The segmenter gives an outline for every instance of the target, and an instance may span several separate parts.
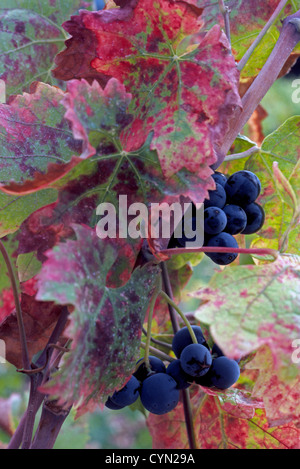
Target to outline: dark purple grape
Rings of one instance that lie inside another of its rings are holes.
[[[108,409],[113,410],[119,410],[124,408],[126,406],[121,406],[116,404],[112,401],[111,397],[109,397],[106,402],[105,405]]]
[[[149,356],[150,368],[151,366],[152,373],[165,373],[166,369],[165,365],[162,360],[154,356]],[[149,373],[146,367],[145,362],[143,362],[133,374],[133,376],[141,382],[149,376]],[[144,359],[140,359],[137,363],[137,366],[142,360]]]
[[[224,227],[224,231],[232,235],[235,235],[242,232],[245,228],[247,224],[247,217],[245,212],[243,208],[239,206],[230,204],[224,207],[223,210],[227,218],[227,223],[225,229]]]
[[[225,189],[227,197],[227,203],[237,205],[243,207],[250,204],[255,201],[260,193],[261,189],[261,184],[258,178],[255,174],[251,172],[246,170],[242,170],[234,173],[229,177],[225,186]]]
[[[188,388],[191,384],[194,378],[185,373],[181,366],[181,365],[180,359],[174,360],[173,360],[168,366],[166,372],[168,374],[176,381],[178,390],[179,389],[184,389]]]
[[[209,200],[206,199],[204,202],[204,209],[209,208],[207,207],[215,206],[219,208],[223,208],[225,206],[226,202],[226,193],[224,188],[221,184],[217,183],[216,184],[216,189],[214,190],[210,190],[208,191],[209,195]]]
[[[215,235],[223,231],[224,229],[227,224],[227,218],[223,210],[217,207],[212,206],[207,208],[204,211],[204,232],[210,235]]]
[[[208,372],[205,376],[195,379],[196,383],[206,387],[214,387],[221,390],[225,390],[231,387],[239,379],[240,373],[240,369],[238,363],[234,360],[228,358],[224,356],[219,356],[221,357],[214,358],[211,366]]]
[[[263,208],[258,204],[254,202],[244,208],[247,218],[247,222],[246,226],[242,232],[242,234],[251,234],[255,233],[261,229],[264,223],[265,218],[265,214]]]
[[[225,187],[225,185],[227,181],[227,179],[226,175],[220,172],[216,171],[212,176],[215,182]]]
[[[123,388],[119,390],[114,392],[114,393],[111,397],[111,402],[116,405],[122,407],[124,407],[133,404],[138,398],[139,394],[140,382],[133,376],[132,375],[130,379],[127,383]]]
[[[228,233],[223,232],[210,238],[206,245],[209,247],[231,247],[238,248],[238,244],[236,240],[232,235]],[[207,256],[214,262],[219,265],[226,265],[231,263],[237,258],[238,254],[236,253],[206,253]]]
[[[174,335],[172,343],[172,348],[177,358],[180,358],[181,353],[184,348],[188,345],[192,344],[193,342],[189,331],[187,327],[186,326],[182,328]],[[192,328],[199,344],[203,345],[208,348],[209,348],[204,337],[202,330],[200,326],[193,325]]]
[[[207,373],[212,363],[212,358],[209,350],[204,346],[200,344],[194,344],[194,343],[184,348],[181,354],[180,359],[182,369],[189,375],[194,377],[198,377],[202,376]]]
[[[145,409],[154,414],[161,415],[171,411],[178,405],[180,393],[175,380],[167,373],[158,373],[153,375],[152,375],[144,380],[141,387],[140,394],[141,402],[145,408]]]

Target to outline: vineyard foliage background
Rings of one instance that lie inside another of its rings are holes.
[[[243,168],[252,171],[261,179],[262,191],[259,200],[266,213],[265,225],[257,235],[238,237],[239,247],[275,249],[279,253],[277,260],[242,253],[234,263],[224,269],[215,265],[202,253],[179,254],[165,261],[169,271],[175,300],[192,320],[202,325],[210,345],[215,341],[230,358],[241,358],[241,376],[237,384],[227,392],[213,392],[193,384],[190,391],[194,430],[198,448],[299,448],[300,411],[299,360],[291,360],[300,334],[300,229],[300,116],[295,112],[268,135],[263,124],[266,115],[262,105],[256,109],[242,135],[236,136],[229,154],[248,152],[244,158],[223,158],[219,151],[234,119],[243,108],[243,97],[263,68],[279,37],[283,17],[298,13],[300,2],[289,0],[240,73],[236,66],[280,2],[276,0],[257,2],[250,0],[233,0],[226,2],[231,8],[231,50],[224,31],[223,17],[217,4],[203,9],[201,0],[137,0],[109,2],[104,12],[94,12],[92,2],[11,0],[0,0],[1,48],[0,78],[6,83],[6,102],[0,105],[0,236],[12,260],[18,288],[30,359],[34,361],[46,345],[67,304],[69,315],[63,335],[71,350],[63,357],[58,371],[40,389],[60,404],[67,402],[78,421],[67,420],[60,444],[67,446],[66,435],[70,428],[74,446],[83,446],[88,439],[86,425],[104,420],[108,412],[98,413],[111,393],[125,384],[141,354],[142,328],[160,271],[158,263],[141,258],[142,239],[121,238],[101,240],[94,231],[97,224],[96,207],[103,202],[111,202],[117,209],[119,194],[126,195],[129,203],[176,202],[184,198],[201,203],[214,187],[211,165],[223,163],[217,168],[228,175]],[[8,443],[28,397],[27,381],[14,370],[24,366],[12,287],[1,259],[0,284],[0,339],[6,343],[6,359],[14,368],[0,366],[0,424],[3,444]],[[139,403],[133,406],[138,414],[129,425],[138,431],[146,420],[154,448],[188,448],[188,442],[183,404],[165,416],[148,415]],[[166,302],[158,298],[152,328],[153,337],[171,342],[173,333]],[[300,54],[299,42],[282,69],[282,77]]]

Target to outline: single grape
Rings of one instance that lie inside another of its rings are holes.
[[[228,179],[225,186],[225,189],[227,197],[227,203],[237,205],[243,207],[255,201],[259,194],[261,190],[261,184],[258,178],[255,174],[251,172],[246,170],[241,170],[243,171],[238,171],[232,174]]]
[[[190,376],[184,372],[181,366],[181,364],[180,359],[176,359],[171,362],[168,366],[166,372],[168,374],[176,381],[178,390],[179,389],[184,389],[188,388],[191,384],[194,378]]]
[[[223,210],[225,214],[227,219],[227,223],[224,229],[224,231],[232,235],[235,235],[242,232],[245,228],[247,224],[247,217],[245,212],[243,208],[239,206],[230,204],[224,207]]]
[[[194,344],[194,343],[184,348],[182,352],[180,357],[181,365],[182,369],[188,374],[194,377],[202,376],[207,373],[212,363],[212,357],[209,350],[204,346],[200,344]]]
[[[150,368],[151,366],[152,373],[165,373],[166,371],[166,367],[162,360],[154,356],[149,356]],[[148,371],[146,367],[145,362],[143,362],[137,369],[133,374],[133,376],[141,382],[148,377],[150,373]],[[142,359],[138,360],[137,365],[144,359],[140,358]]]
[[[221,357],[214,358],[211,367],[206,375],[195,380],[196,383],[207,387],[214,387],[221,390],[225,390],[231,387],[239,379],[240,373],[240,369],[238,363],[234,360],[228,358],[224,356],[219,356]]]
[[[188,345],[192,344],[193,343],[188,327],[184,326],[186,327],[181,328],[174,336],[172,342],[172,348],[177,358],[180,358],[181,353],[184,348]],[[199,344],[203,345],[208,348],[209,348],[204,337],[202,330],[200,326],[192,325],[194,326],[191,326],[195,334],[197,340]]]
[[[161,415],[170,412],[178,405],[180,393],[176,382],[168,373],[158,373],[153,375],[152,375],[145,379],[142,384],[140,394],[141,402],[145,408],[145,409],[154,414]]]
[[[112,403],[118,406],[123,407],[133,404],[138,398],[139,394],[140,382],[133,376],[132,375],[130,379],[127,383],[123,388],[117,391],[115,391],[111,398]]]
[[[251,234],[255,233],[261,229],[264,223],[265,218],[265,214],[263,209],[259,204],[255,203],[251,203],[251,204],[245,207],[244,208],[247,218],[247,224],[243,231],[242,230],[242,234]]]
[[[119,410],[124,408],[126,406],[122,406],[115,404],[112,400],[110,396],[106,401],[105,406],[111,410]]]
[[[227,218],[223,210],[217,207],[212,206],[207,208],[204,211],[204,229],[205,233],[212,235],[215,235],[223,231],[224,229],[227,224]]]
[[[238,244],[236,240],[232,235],[228,233],[223,232],[214,236],[208,240],[207,245],[209,247],[231,247],[238,248]],[[207,256],[214,262],[219,265],[226,265],[231,263],[237,258],[238,254],[236,253],[206,253]]]
[[[226,193],[224,188],[221,184],[217,183],[216,184],[216,189],[214,190],[210,190],[208,191],[209,195],[209,200],[206,199],[204,202],[204,209],[209,208],[207,207],[215,206],[221,208],[225,207],[226,201]]]
[[[227,179],[226,175],[220,172],[216,171],[212,176],[215,182],[225,187],[225,185],[227,181]]]

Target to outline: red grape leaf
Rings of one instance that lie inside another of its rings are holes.
[[[44,348],[47,343],[61,313],[62,307],[49,302],[39,302],[35,300],[36,289],[34,280],[29,281],[21,284],[21,288],[20,299],[24,325],[27,339],[29,355],[30,359]],[[12,291],[10,288],[2,292],[2,304],[0,318],[0,339],[5,342],[6,356],[6,360],[18,368],[22,368],[23,364],[22,359],[22,352],[18,325]]]
[[[72,339],[71,352],[67,355],[61,368],[55,378],[45,389],[64,400],[80,403],[78,416],[104,402],[115,389],[122,387],[129,378],[139,354],[142,325],[157,278],[160,268],[150,264],[135,270],[127,283],[119,288],[108,288],[106,280],[109,271],[124,247],[115,240],[100,240],[94,231],[87,227],[76,225],[74,229],[77,239],[60,244],[47,253],[48,258],[38,276],[39,288],[37,299],[47,301],[54,301],[60,304],[72,304],[75,308],[70,317],[70,323],[65,334]]]
[[[237,89],[239,76],[233,58],[230,54],[225,36],[217,25],[195,44],[186,48],[182,44],[183,38],[199,31],[200,24],[196,13],[189,7],[183,4],[175,5],[168,0],[160,0],[154,3],[149,0],[140,0],[133,12],[124,20],[124,10],[107,10],[100,12],[81,11],[79,15],[64,23],[64,27],[73,37],[66,42],[67,49],[57,56],[57,67],[53,73],[57,78],[68,80],[72,78],[101,78],[113,76],[123,82],[127,89],[133,96],[129,111],[135,118],[124,134],[125,150],[135,150],[142,146],[150,131],[154,132],[151,148],[157,149],[163,173],[168,178],[182,168],[198,173],[205,179],[210,173],[209,168],[216,160],[214,147],[223,137],[234,108],[241,105]]]
[[[269,429],[263,409],[257,409],[254,415],[252,404],[248,407],[245,399],[244,406],[224,405],[217,397],[205,394],[200,390],[192,394],[192,411],[197,449],[295,449],[299,448],[299,442],[300,430],[293,423]],[[154,449],[189,449],[188,445],[183,406],[181,401],[172,412],[161,416],[150,414],[147,422],[152,438]]]
[[[0,128],[2,143],[0,150],[0,159],[1,179],[0,184],[1,190],[11,194],[27,194],[46,187],[61,177],[80,161],[82,143],[74,139],[70,130],[70,123],[64,117],[65,109],[60,102],[64,94],[60,89],[40,83],[35,83],[30,94],[25,93],[12,99],[9,104],[0,104]]]
[[[254,387],[252,392],[252,396],[263,400],[268,420],[270,426],[276,426],[285,424],[291,421],[300,424],[300,378],[297,366],[290,361],[288,368],[283,369],[277,366],[270,349],[265,346],[258,350],[253,360],[246,365],[248,369],[259,370],[259,374],[255,382]],[[292,356],[293,350],[291,346],[290,355],[290,360]]]

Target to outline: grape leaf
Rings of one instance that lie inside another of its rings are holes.
[[[78,412],[80,414],[103,402],[117,388],[122,387],[129,378],[138,357],[142,324],[146,313],[159,271],[159,267],[149,264],[143,268],[135,270],[127,283],[119,288],[108,288],[106,280],[108,273],[124,246],[115,242],[116,240],[100,240],[94,231],[87,227],[76,225],[74,229],[77,237],[76,241],[68,240],[47,253],[48,258],[38,276],[39,281],[38,300],[51,301],[61,304],[72,304],[75,308],[70,317],[70,324],[65,332],[72,340],[71,351],[53,382],[47,387],[47,391],[69,401],[81,402]]]
[[[23,94],[12,99],[9,104],[0,104],[0,132],[2,143],[0,153],[1,183],[1,190],[11,194],[27,194],[46,187],[52,182],[60,177],[78,163],[82,145],[80,141],[73,138],[70,128],[70,124],[64,117],[64,108],[60,103],[64,93],[56,87],[51,86],[36,82],[30,94]]]
[[[37,193],[28,194],[23,196],[17,195],[10,195],[0,191],[0,237],[16,232],[24,221],[34,212],[42,207],[55,202],[57,199],[57,190],[53,189],[46,189],[40,191]]]
[[[224,402],[216,396],[212,396],[204,393],[200,390],[192,391],[191,403],[197,449],[297,449],[299,445],[299,428],[292,424],[284,425],[273,428],[269,428],[263,408],[254,409],[255,401],[243,399],[243,405]],[[189,449],[187,437],[183,407],[181,401],[172,412],[162,416],[150,414],[147,422],[152,438],[154,449]]]
[[[202,38],[198,38],[198,43],[186,48],[181,46],[184,38],[199,30],[199,23],[197,14],[183,4],[175,5],[168,0],[160,0],[154,3],[149,0],[140,0],[134,10],[126,17],[124,9],[115,9],[98,12],[81,11],[79,15],[64,23],[64,27],[73,37],[66,42],[67,48],[56,59],[57,67],[54,71],[55,77],[65,80],[73,78],[101,79],[112,76],[123,82],[128,92],[132,93],[133,97],[128,111],[133,115],[133,121],[124,134],[124,150],[134,150],[142,146],[152,129],[154,133],[150,149],[157,149],[163,173],[168,178],[182,168],[198,173],[205,179],[210,175],[209,166],[216,161],[214,146],[222,139],[233,111],[241,103],[237,89],[238,81],[238,74],[225,37],[217,25]]]
[[[272,247],[295,254],[299,253],[300,241],[299,231],[297,227],[300,215],[300,201],[299,166],[299,158],[300,116],[292,116],[275,131],[264,139],[262,144],[261,152],[248,159],[245,169],[252,171],[260,178],[263,190],[261,195],[258,200],[260,204],[264,207],[266,217],[264,225],[262,229],[259,233],[259,239],[255,241],[253,245],[263,247]]]
[[[259,370],[259,374],[256,380],[252,392],[252,396],[263,400],[268,421],[271,427],[282,425],[292,421],[299,424],[300,420],[300,377],[297,369],[297,365],[291,362],[292,352],[292,347],[290,347],[290,359],[286,368],[279,368],[272,354],[270,349],[265,346],[258,350],[253,360],[245,366],[249,369]]]
[[[229,8],[230,14],[230,27],[232,51],[236,60],[239,61],[247,51],[275,10],[278,5],[280,0],[269,0],[262,2],[257,2],[254,0],[229,0],[224,3]],[[244,93],[248,82],[249,85],[262,68],[273,49],[279,36],[281,26],[281,22],[286,16],[298,11],[300,5],[298,1],[294,2],[290,1],[282,10],[274,23],[266,33],[241,72],[241,79]],[[217,3],[211,6],[207,6],[203,12],[202,18],[205,24],[204,29],[211,28],[214,24],[219,24],[224,28],[224,20]],[[298,55],[297,48],[291,58],[291,62],[285,67],[282,73],[286,73],[288,69],[296,59]],[[202,0],[183,0],[194,5],[203,5]]]
[[[55,57],[62,49],[67,36],[61,25],[71,14],[75,14],[84,2],[87,8],[87,3],[80,0],[67,0],[63,2],[56,0],[44,0],[40,2],[33,0],[13,0],[8,3],[6,0],[0,0],[0,9],[1,36],[0,47],[1,60],[0,67],[0,78],[5,81],[8,95],[18,94],[23,91],[28,91],[30,84],[37,79],[46,83],[60,86],[62,82],[55,79],[51,74]]]
[[[299,336],[300,274],[299,261],[292,262],[289,258],[279,257],[274,263],[259,265],[236,266],[217,273],[212,279],[208,288],[204,288],[191,295],[200,298],[203,302],[195,314],[198,320],[210,325],[210,330],[213,337],[225,354],[233,358],[238,358],[249,353],[265,343],[271,347],[275,357],[278,349],[290,360],[291,341]],[[280,333],[279,338],[274,332]]]

